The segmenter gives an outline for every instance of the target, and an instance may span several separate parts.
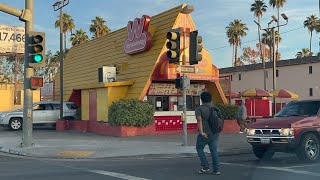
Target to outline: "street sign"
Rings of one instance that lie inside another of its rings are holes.
[[[180,66],[176,66],[176,71],[179,73],[196,73],[196,67],[194,66],[186,66],[182,65]]]

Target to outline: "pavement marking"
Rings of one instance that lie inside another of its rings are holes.
[[[151,179],[142,178],[128,175],[119,173],[112,172],[108,171],[96,170],[90,170],[87,172],[95,173],[97,174],[109,176],[121,179],[130,180],[149,180]]]
[[[56,154],[56,156],[60,157],[64,157],[79,158],[87,157],[95,153],[95,151],[62,151]]]
[[[307,167],[320,166],[320,164],[318,163],[316,164],[312,164],[304,165],[292,166],[284,167],[289,169],[294,168],[298,168]]]
[[[320,177],[320,173],[315,173],[308,171],[299,170],[287,168],[277,167],[261,166],[254,166],[242,164],[228,163],[221,163],[219,164],[234,166],[250,168],[264,169],[280,171],[288,172],[298,174],[308,175],[318,177]]]

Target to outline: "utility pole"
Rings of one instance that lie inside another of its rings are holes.
[[[63,100],[64,102],[63,89],[64,89],[63,86],[64,82],[63,81],[63,58],[64,54],[63,43],[63,13],[62,8],[67,5],[69,4],[69,0],[60,0],[62,1],[57,1],[57,2],[53,4],[54,10],[55,11],[59,10],[60,11],[60,15],[59,19],[60,23],[60,53],[59,57],[60,65],[60,119],[63,119]]]
[[[275,52],[277,52],[275,48],[276,46],[276,41],[275,43],[276,37],[275,39],[276,34],[275,32],[275,28],[274,26],[271,30],[272,32],[272,36],[273,52],[273,58],[272,56],[273,62],[273,91],[277,90],[276,89],[276,68],[277,56],[276,58],[277,53]],[[273,97],[273,115],[277,114],[276,113],[276,104],[275,97]]]

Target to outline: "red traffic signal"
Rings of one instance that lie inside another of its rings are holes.
[[[31,77],[31,89],[34,90],[41,88],[44,86],[43,77]]]

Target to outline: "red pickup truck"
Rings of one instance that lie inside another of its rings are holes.
[[[303,101],[294,101],[287,104],[274,118],[257,120],[257,122],[250,124],[247,130],[247,140],[252,145],[255,156],[261,159],[271,159],[275,152],[295,153],[299,159],[306,161],[315,161],[319,158],[320,144],[320,100],[305,100]]]

